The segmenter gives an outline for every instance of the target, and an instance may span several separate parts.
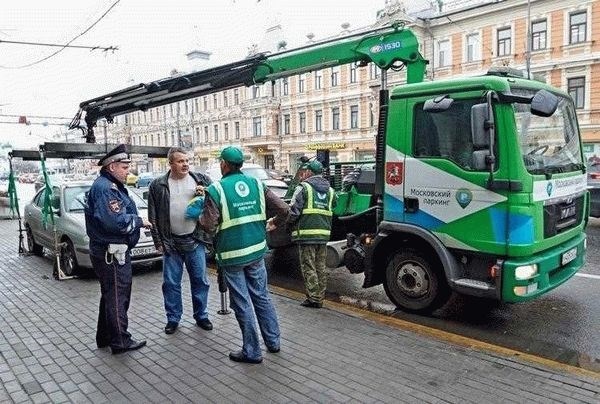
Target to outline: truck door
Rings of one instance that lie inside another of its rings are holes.
[[[503,250],[506,237],[505,232],[504,226],[494,227],[493,222],[505,223],[505,209],[497,209],[507,198],[484,187],[489,177],[489,169],[483,167],[477,168],[474,157],[477,148],[473,145],[471,133],[471,110],[474,105],[482,102],[481,96],[454,94],[450,96],[453,101],[448,108],[433,112],[424,110],[424,102],[432,97],[407,100],[407,129],[408,145],[404,165],[404,222],[420,226],[434,233],[447,247],[470,250],[490,250],[490,243]]]

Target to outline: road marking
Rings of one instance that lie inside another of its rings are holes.
[[[583,277],[585,278],[600,279],[600,275],[595,275],[583,273],[576,273],[575,276]]]

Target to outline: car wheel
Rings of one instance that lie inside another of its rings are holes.
[[[74,247],[70,239],[66,239],[63,243],[60,252],[60,260],[63,273],[67,276],[72,276],[77,272],[78,266],[76,257]]]
[[[28,252],[37,256],[42,256],[43,254],[43,247],[35,242],[31,228],[28,226],[26,226],[26,232],[27,240]]]
[[[388,264],[386,271],[386,278],[384,284],[384,289],[389,299],[401,310],[414,313],[431,313],[445,304],[451,296],[450,289],[443,274],[437,262],[414,250],[406,250],[395,254]]]

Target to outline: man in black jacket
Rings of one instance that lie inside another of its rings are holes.
[[[181,292],[181,284],[184,262],[190,279],[194,319],[197,325],[205,330],[211,330],[213,326],[208,317],[207,305],[209,286],[206,270],[205,244],[210,243],[210,238],[199,226],[197,220],[187,218],[185,214],[187,205],[194,196],[203,193],[204,188],[212,183],[207,176],[189,171],[189,159],[186,149],[175,147],[169,150],[168,157],[170,168],[169,172],[153,181],[149,187],[148,206],[148,219],[153,224],[152,235],[156,248],[163,253],[163,283],[162,287],[167,321],[164,332],[172,335],[176,330],[181,319],[183,310]]]

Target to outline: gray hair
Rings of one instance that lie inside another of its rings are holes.
[[[188,154],[189,153],[188,150],[185,149],[181,147],[171,147],[168,151],[167,156],[169,163],[171,163],[173,159],[173,155],[176,153]]]

